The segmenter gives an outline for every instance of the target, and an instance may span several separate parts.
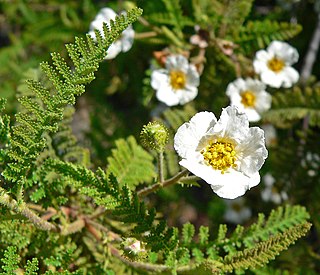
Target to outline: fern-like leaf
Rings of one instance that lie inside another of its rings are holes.
[[[76,42],[66,46],[69,54],[75,66],[74,70],[71,70],[64,59],[57,53],[52,53],[53,66],[46,62],[41,63],[41,68],[53,86],[53,89],[48,90],[46,86],[39,81],[31,80],[27,82],[29,89],[33,91],[40,96],[41,100],[33,100],[33,96],[23,96],[19,100],[26,110],[31,114],[29,118],[19,113],[17,115],[18,125],[14,126],[11,135],[11,143],[6,152],[7,164],[5,169],[2,174],[6,180],[18,183],[19,187],[25,185],[28,172],[35,161],[38,155],[46,146],[46,141],[43,137],[45,133],[58,131],[58,122],[62,120],[64,108],[69,104],[75,104],[75,97],[84,92],[84,84],[88,83],[94,79],[94,72],[98,69],[99,63],[103,60],[108,47],[118,38],[121,33],[141,15],[142,11],[136,8],[128,12],[126,16],[122,15],[116,18],[112,24],[110,29],[104,26],[104,39],[97,30],[98,44],[93,44],[92,38],[88,35],[86,39],[76,38]]]
[[[286,230],[282,233],[277,234],[271,237],[267,240],[259,243],[252,248],[246,249],[231,256],[226,256],[224,260],[224,265],[221,269],[225,272],[230,272],[234,270],[238,271],[243,270],[250,268],[254,268],[259,267],[264,265],[275,258],[281,251],[285,250],[298,239],[307,234],[311,227],[310,223],[305,222],[305,223],[297,225]]]
[[[256,50],[264,48],[270,44],[274,40],[287,40],[297,35],[302,29],[301,25],[297,24],[293,24],[284,22],[271,21],[267,19],[262,21],[250,21],[241,28],[240,28],[238,33],[234,41],[240,45],[240,49],[246,53],[251,53]]]
[[[130,135],[126,140],[122,139],[116,140],[116,149],[112,149],[112,156],[108,157],[108,164],[107,173],[108,175],[112,173],[117,178],[118,182],[122,185],[127,184],[130,188],[134,188],[137,185],[143,183],[149,183],[156,177],[156,173],[154,169],[153,156],[150,154],[139,145],[137,143],[134,137]]]
[[[311,87],[308,86],[303,89],[297,86],[296,86],[289,90],[283,91],[276,93],[273,97],[272,109],[267,112],[263,115],[263,119],[272,123],[276,126],[281,127],[287,127],[291,125],[295,122],[305,117],[308,117],[309,124],[312,126],[320,126],[320,87],[317,86]]]

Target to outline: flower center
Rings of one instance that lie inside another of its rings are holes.
[[[227,169],[231,167],[235,168],[237,166],[235,163],[236,159],[235,155],[236,155],[233,144],[229,142],[219,141],[217,142],[211,142],[203,149],[199,152],[203,155],[206,164],[211,166],[215,169],[220,170],[223,175]]]
[[[253,107],[255,104],[256,97],[254,93],[253,92],[249,90],[246,90],[241,93],[241,102],[244,106],[245,108],[249,107]]]
[[[268,68],[273,71],[277,73],[281,71],[282,71],[283,67],[284,69],[285,64],[283,60],[276,57],[274,57],[268,61],[267,64]]]
[[[186,74],[181,71],[171,71],[170,74],[170,84],[174,90],[184,89],[186,82]]]

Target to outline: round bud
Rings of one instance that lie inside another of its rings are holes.
[[[159,152],[163,152],[165,147],[168,142],[168,139],[169,135],[168,130],[161,122],[155,121],[154,122],[150,122],[146,125],[143,128],[140,134],[141,141],[144,146],[151,149],[155,150]]]

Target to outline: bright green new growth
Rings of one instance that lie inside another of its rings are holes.
[[[147,148],[158,151],[159,152],[163,152],[168,142],[169,136],[168,129],[161,123],[156,121],[154,122],[150,122],[146,125],[143,128],[140,134],[141,143]]]
[[[20,268],[27,274],[36,274],[39,268],[46,269],[46,274],[111,274],[113,269],[125,272],[130,268],[137,272],[207,274],[240,271],[266,264],[300,237],[305,236],[310,227],[308,221],[309,215],[303,207],[289,206],[272,211],[267,219],[261,213],[257,222],[247,228],[239,226],[229,234],[226,225],[221,225],[217,233],[213,234],[208,227],[202,226],[197,231],[191,223],[184,224],[181,230],[168,226],[164,220],[159,218],[155,209],[148,209],[142,197],[163,187],[190,179],[185,171],[177,170],[177,157],[170,149],[163,154],[168,166],[166,171],[159,171],[158,183],[151,185],[156,177],[154,157],[140,146],[132,136],[117,140],[106,169],[90,170],[88,152],[78,147],[70,126],[75,98],[84,92],[85,85],[91,82],[100,62],[104,59],[107,49],[128,25],[132,24],[141,14],[141,9],[134,9],[112,22],[110,31],[105,24],[103,36],[96,30],[97,44],[91,37],[77,38],[75,43],[65,46],[74,65],[70,66],[57,52],[52,54],[53,65],[42,63],[41,68],[47,78],[27,81],[29,91],[22,92],[19,101],[23,107],[16,117],[17,124],[10,127],[9,117],[3,114],[0,119],[1,164],[5,167],[2,173],[5,183],[1,178],[0,203],[5,209],[0,221],[1,241],[8,248],[1,252],[1,271],[12,275]],[[169,14],[158,17],[174,27],[173,33],[165,26],[162,30],[173,43],[180,46],[184,28],[192,23],[183,16],[179,1],[162,0]],[[194,109],[168,110],[163,114],[172,129],[176,129],[194,114]],[[252,5],[241,2],[230,4],[228,16],[240,24],[249,12]],[[133,238],[144,243],[146,251],[135,254],[126,254],[122,247],[125,238]],[[224,18],[220,31],[222,35],[228,35],[227,28],[232,23]],[[5,101],[0,99],[0,112],[4,109]],[[139,184],[148,185],[139,191],[135,190]],[[240,7],[244,8],[241,14],[234,12]],[[30,204],[30,200],[40,205]],[[22,258],[32,260],[22,262]]]
[[[85,41],[83,38],[76,38],[76,43],[66,45],[70,57],[74,66],[74,70],[71,70],[64,59],[57,53],[52,54],[53,66],[45,62],[41,64],[41,68],[53,85],[53,89],[48,90],[41,82],[30,80],[27,82],[28,86],[40,100],[34,103],[32,96],[24,96],[19,99],[20,102],[27,111],[29,115],[22,113],[17,113],[16,118],[18,124],[12,127],[12,132],[8,150],[6,150],[6,159],[7,165],[3,173],[4,178],[9,181],[16,182],[16,189],[21,189],[26,183],[27,174],[38,155],[46,146],[45,133],[57,132],[58,128],[58,124],[63,118],[64,109],[70,104],[75,104],[75,96],[81,95],[84,91],[84,84],[90,83],[94,78],[94,72],[97,71],[99,64],[104,58],[106,54],[106,50],[129,25],[134,22],[141,13],[140,9],[135,9],[127,13],[127,17],[123,16],[117,17],[116,21],[111,23],[111,30],[104,24],[104,37],[96,30],[97,44],[88,34]],[[21,196],[21,190],[17,193],[17,197]]]

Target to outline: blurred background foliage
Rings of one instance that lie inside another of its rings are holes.
[[[56,51],[67,57],[63,44],[74,41],[74,36],[82,37],[88,32],[90,23],[101,8],[108,6],[119,12],[134,6],[142,8],[144,13],[139,23],[134,24],[136,38],[131,50],[101,64],[95,81],[87,87],[87,91],[77,102],[72,124],[74,132],[80,143],[90,149],[91,164],[93,168],[105,165],[117,139],[133,135],[138,139],[141,127],[156,116],[160,116],[171,128],[171,135],[177,127],[199,110],[208,110],[214,112],[218,118],[221,109],[229,104],[225,91],[227,85],[239,75],[248,76],[253,74],[250,63],[256,51],[267,46],[273,39],[290,40],[290,44],[298,49],[300,56],[296,69],[301,70],[318,18],[316,0],[302,0],[254,1],[251,9],[251,1],[229,1],[214,1],[188,0],[180,1],[181,13],[171,13],[169,17],[164,11],[176,9],[173,5],[179,1],[100,1],[86,0],[80,1],[38,0],[0,0],[0,96],[8,99],[7,111],[13,116],[18,108],[16,97],[17,90],[21,89],[25,79],[30,78],[30,68],[37,69],[39,62],[49,60],[51,52]],[[276,268],[287,270],[289,274],[320,274],[320,202],[320,176],[319,85],[316,80],[320,77],[319,52],[312,73],[306,84],[300,84],[288,91],[271,90],[274,104],[271,112],[294,106],[301,108],[314,103],[316,122],[310,124],[310,113],[293,112],[292,119],[278,120],[282,113],[267,113],[263,121],[275,125],[276,135],[268,148],[269,157],[262,170],[262,177],[270,172],[275,180],[274,189],[286,191],[288,198],[284,203],[305,205],[310,214],[313,227],[310,235],[284,253],[259,274],[278,274]],[[172,52],[187,51],[191,56],[204,59],[200,62],[203,66],[198,98],[184,106],[174,107],[170,109],[158,102],[150,85],[150,67],[155,64],[155,52],[165,48]],[[148,198],[148,203],[169,219],[168,224],[176,227],[191,221],[197,228],[206,224],[215,231],[220,223],[232,223],[225,216],[230,206],[213,194],[208,184],[201,184],[201,188],[194,186],[187,188],[175,186],[162,190]],[[260,185],[246,194],[242,203],[230,207],[240,213],[240,209],[246,207],[250,209],[251,215],[242,223],[250,225],[250,217],[255,217],[259,212],[268,213],[276,206],[272,201],[265,202],[261,198],[261,192],[265,185],[263,180]],[[199,49],[190,45],[189,38],[195,34],[195,24],[207,31],[211,42],[203,57],[199,55]],[[223,53],[221,42],[230,41],[238,61]],[[177,157],[167,152],[167,159],[177,163]],[[235,5],[233,9],[227,9],[228,5]],[[168,169],[167,174],[176,173]]]

